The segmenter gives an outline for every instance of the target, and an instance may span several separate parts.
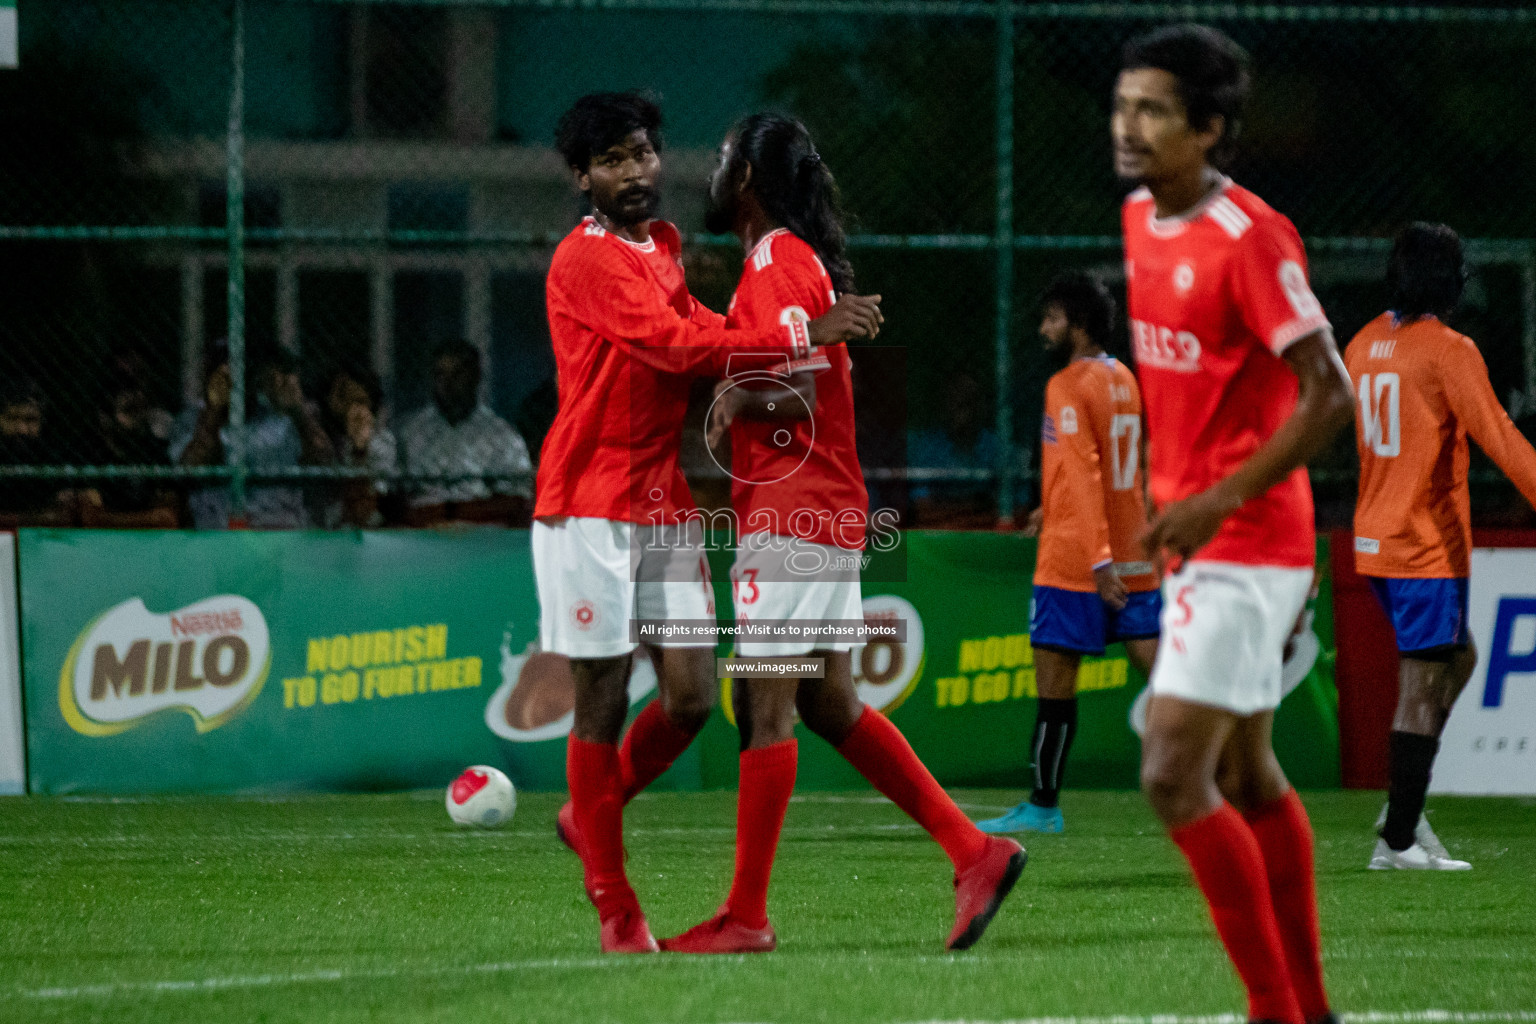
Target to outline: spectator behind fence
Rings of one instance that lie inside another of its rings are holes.
[[[913,469],[980,470],[996,473],[1002,451],[997,435],[985,425],[988,407],[982,388],[974,377],[963,371],[951,376],[944,389],[941,426],[910,432],[908,440],[907,461]],[[934,529],[994,529],[998,523],[996,480],[914,481],[910,487],[915,527]],[[1021,479],[1027,469],[1027,450],[1020,448],[1017,472]]]
[[[152,403],[142,380],[121,363],[116,369],[121,372],[98,419],[97,449],[89,461],[104,466],[167,466],[167,435],[172,425]],[[81,526],[94,527],[144,528],[174,528],[179,525],[178,498],[166,480],[142,477],[104,478],[82,493],[80,507]]]
[[[43,466],[60,464],[65,461],[55,445],[47,425],[45,401],[41,390],[28,378],[13,375],[0,390],[0,466]],[[14,528],[20,526],[68,526],[74,521],[74,492],[61,488],[57,480],[9,476],[0,478],[0,528]]]
[[[401,423],[400,436],[406,473],[427,477],[462,477],[415,484],[407,519],[411,525],[426,525],[447,520],[525,525],[529,520],[532,466],[526,445],[517,431],[478,400],[482,370],[481,353],[466,341],[456,341],[439,346],[433,357],[433,404],[414,412]]]
[[[364,367],[335,369],[324,389],[323,423],[341,466],[366,468],[383,475],[342,481],[324,509],[323,526],[332,529],[346,526],[374,528],[383,525],[385,517],[380,508],[380,499],[390,491],[388,476],[397,466],[397,441],[381,419],[382,389],[378,376]]]
[[[303,394],[295,361],[285,353],[275,352],[254,357],[250,364],[246,408],[246,464],[252,474],[334,463],[334,451],[314,407]],[[213,466],[233,463],[230,447],[232,437],[228,422],[232,382],[226,356],[219,350],[212,359],[203,402],[185,410],[177,422],[169,448],[170,456],[182,466]],[[287,529],[308,527],[314,520],[306,507],[304,487],[288,483],[256,483],[247,489],[246,524],[253,528]],[[199,529],[224,529],[230,526],[231,511],[228,487],[224,484],[193,490],[188,502],[194,526]]]

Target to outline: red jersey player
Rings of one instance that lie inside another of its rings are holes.
[[[850,359],[844,346],[834,344],[765,374],[763,363],[744,365],[718,389],[709,427],[715,438],[730,430],[734,505],[740,537],[732,579],[738,623],[767,627],[789,620],[839,627],[863,623],[858,558],[865,542],[867,498],[855,445]],[[860,700],[853,682],[849,639],[748,640],[738,635],[738,657],[816,657],[824,663],[824,678],[736,678],[732,693],[742,740],[735,877],[727,901],[711,919],[662,944],[663,949],[700,954],[770,951],[777,943],[765,909],[769,877],[796,771],[795,710],[810,729],[835,746],[877,788],[927,829],[955,866],[956,920],[947,942],[951,949],[967,948],[979,938],[1024,867],[1025,855],[1018,843],[983,835],[947,796],[890,721]],[[765,114],[747,118],[725,139],[711,184],[710,231],[737,233],[749,255],[729,315],[730,326],[766,330],[823,315],[853,285],[833,177],[821,160],[804,125],[786,117]]]
[[[1475,343],[1444,324],[1459,302],[1465,276],[1461,239],[1446,225],[1412,224],[1396,240],[1387,271],[1392,308],[1365,327],[1348,346],[1345,359],[1359,397],[1357,443],[1361,469],[1355,520],[1355,560],[1391,618],[1400,655],[1400,693],[1390,738],[1390,788],[1370,869],[1468,870],[1470,863],[1451,858],[1422,815],[1434,757],[1449,714],[1475,668],[1477,656],[1467,624],[1471,538],[1468,484],[1468,434],[1505,471],[1527,499],[1536,505],[1536,453],[1500,407]]]
[[[1058,797],[1077,722],[1077,674],[1083,654],[1102,654],[1110,643],[1122,642],[1138,670],[1148,675],[1156,655],[1161,605],[1158,576],[1141,545],[1147,523],[1142,466],[1141,396],[1132,371],[1103,351],[1114,324],[1115,302],[1103,284],[1087,273],[1068,272],[1051,281],[1042,299],[1041,337],[1047,352],[1068,363],[1047,382],[1042,440],[1042,504],[1030,525],[1040,536],[1033,590],[1030,631],[1038,689],[1037,716],[1030,744],[1035,783],[1030,798],[1002,816],[978,823],[985,832],[1032,831],[1059,833],[1065,828]]]
[[[570,656],[576,687],[574,725],[568,742],[567,775],[572,800],[560,811],[559,833],[582,857],[587,893],[599,911],[604,952],[647,952],[657,948],[623,868],[622,811],[623,803],[660,774],[692,740],[708,715],[714,687],[713,639],[651,640],[661,696],[639,715],[620,750],[617,743],[628,709],[627,682],[638,631],[648,621],[713,621],[712,589],[697,524],[685,521],[693,505],[677,459],[690,373],[723,374],[729,347],[806,355],[812,343],[838,343],[878,331],[878,298],[852,298],[820,320],[753,331],[732,330],[688,294],[681,267],[679,234],[673,226],[656,220],[660,111],[637,93],[583,96],[560,121],[557,145],[594,210],[556,249],[547,281],[547,305],[561,405],[542,449],[532,532],[533,559],[541,609],[540,636],[547,650]]]
[[[1310,823],[1270,747],[1273,712],[1280,699],[1283,647],[1312,584],[1315,538],[1310,488],[1303,463],[1329,443],[1351,414],[1349,383],[1322,309],[1308,286],[1304,248],[1291,222],[1216,169],[1231,151],[1248,82],[1247,55],[1225,35],[1204,26],[1159,29],[1127,43],[1114,93],[1112,128],[1116,172],[1142,185],[1124,201],[1123,225],[1131,334],[1147,416],[1151,495],[1158,510],[1146,541],[1149,552],[1171,552],[1176,570],[1165,580],[1159,651],[1151,678],[1142,769],[1143,792],[1188,861],[1227,950],[1247,989],[1251,1019],[1297,1024],[1332,1018],[1322,980]]]

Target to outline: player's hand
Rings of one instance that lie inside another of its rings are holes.
[[[1227,496],[1219,484],[1167,507],[1152,521],[1144,544],[1154,560],[1159,560],[1163,551],[1169,551],[1183,559],[1187,559],[1213,539],[1223,522],[1241,503]]]
[[[348,439],[353,451],[358,454],[366,453],[374,434],[375,418],[373,412],[366,404],[356,403],[348,407],[346,414],[346,430]]]
[[[1025,519],[1021,532],[1028,537],[1038,537],[1043,524],[1043,506],[1039,506],[1029,512]]]
[[[1128,601],[1128,591],[1112,563],[1093,570],[1096,587],[1102,600],[1116,611],[1123,609]]]
[[[710,409],[708,421],[706,425],[706,443],[711,450],[720,444],[735,418],[737,412],[736,391],[732,389],[733,381],[726,379],[718,382],[714,390],[714,401]]]
[[[873,339],[878,335],[883,319],[879,306],[881,295],[870,296],[845,294],[839,298],[830,311],[807,324],[811,346],[821,346],[848,342],[862,338]]]
[[[209,377],[205,391],[205,402],[209,411],[218,414],[224,414],[229,409],[232,385],[229,367],[225,364],[218,367]]]

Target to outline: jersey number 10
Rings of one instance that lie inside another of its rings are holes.
[[[1376,374],[1362,374],[1359,383],[1359,396],[1362,429],[1365,443],[1370,445],[1375,455],[1383,457],[1397,457],[1400,453],[1400,376],[1396,373],[1384,372]]]
[[[1114,414],[1111,419],[1110,440],[1112,480],[1112,489],[1117,491],[1130,490],[1133,486],[1139,462],[1139,446],[1141,426],[1140,416],[1131,414]],[[1122,452],[1122,438],[1124,438],[1124,448]]]

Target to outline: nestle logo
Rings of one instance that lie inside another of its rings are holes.
[[[214,610],[181,615],[171,614],[170,623],[173,635],[190,636],[239,632],[243,629],[243,621],[238,607],[226,610]]]

